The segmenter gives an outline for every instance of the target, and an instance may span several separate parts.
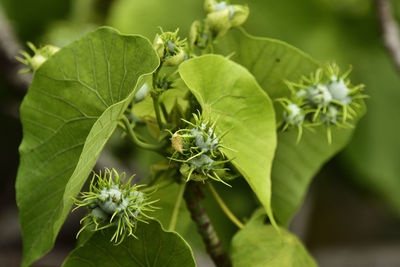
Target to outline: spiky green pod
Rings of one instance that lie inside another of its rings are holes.
[[[237,27],[243,24],[247,20],[249,13],[249,7],[242,5],[232,5],[227,1],[205,0],[204,7],[208,14],[205,21],[208,29],[212,32],[214,36],[222,36],[232,27]]]
[[[340,68],[334,63],[319,69],[307,77],[302,77],[298,83],[287,82],[288,87],[292,92],[290,97],[278,99],[284,109],[283,113],[284,123],[281,130],[286,130],[297,126],[299,132],[298,141],[300,140],[303,126],[308,127],[320,125],[327,125],[327,131],[328,141],[331,142],[331,131],[330,127],[337,126],[344,128],[352,127],[351,120],[357,117],[360,106],[359,100],[368,97],[362,93],[363,85],[353,85],[348,77],[352,69],[340,75]]]
[[[178,34],[179,28],[174,32],[162,32],[161,34],[157,34],[154,40],[153,45],[154,48],[160,58],[161,62],[166,66],[175,66],[179,64],[184,60],[185,56],[186,39],[180,40]]]
[[[205,122],[200,115],[193,114],[194,118],[194,123],[188,121],[184,121],[190,126],[187,128],[178,130],[172,135],[171,142],[175,151],[170,158],[171,160],[182,163],[180,170],[181,174],[186,177],[186,181],[192,180],[199,181],[204,181],[208,179],[212,179],[228,185],[227,183],[223,181],[219,174],[227,170],[223,165],[230,160],[224,160],[224,154],[218,149],[223,146],[220,140],[215,133],[214,129],[215,125],[211,125],[209,122]]]
[[[92,228],[96,231],[111,227],[115,227],[115,232],[110,241],[118,244],[122,242],[126,236],[135,236],[134,234],[138,221],[146,222],[145,218],[151,218],[145,212],[153,211],[157,208],[151,205],[157,201],[151,201],[148,195],[139,191],[140,186],[131,184],[133,175],[126,181],[126,173],[118,174],[115,169],[105,169],[103,177],[101,173],[94,174],[90,186],[90,191],[81,193],[81,200],[74,200],[77,207],[85,207],[90,211],[80,222],[84,225],[78,233],[77,236],[86,228]]]

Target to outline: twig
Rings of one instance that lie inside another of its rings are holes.
[[[390,1],[386,0],[376,0],[377,11],[381,28],[383,33],[384,44],[386,48],[390,54],[394,63],[400,72],[400,38],[399,27],[395,20],[393,16],[393,12],[392,7]]]
[[[201,191],[197,183],[193,182],[189,182],[186,186],[184,197],[188,208],[191,214],[191,218],[197,225],[198,230],[203,239],[206,246],[207,252],[215,263],[217,267],[230,267],[231,265],[230,259],[224,250],[217,234],[210,220],[206,211],[202,205],[201,206],[200,200],[203,196]]]

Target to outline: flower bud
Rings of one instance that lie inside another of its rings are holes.
[[[204,6],[205,9],[208,13],[206,20],[207,25],[212,32],[213,32],[214,36],[222,36],[232,27],[237,27],[241,25],[246,21],[249,14],[249,9],[247,6],[239,5],[230,5],[228,1],[206,0]]]
[[[204,4],[204,8],[207,13],[215,12],[216,10],[217,1],[215,0],[205,0]]]
[[[221,182],[229,186],[225,181],[221,179],[219,175],[221,174],[225,175],[224,168],[224,164],[230,160],[224,160],[224,156],[219,149],[223,146],[220,141],[215,132],[213,126],[203,120],[200,115],[193,114],[194,116],[195,122],[193,123],[185,121],[191,127],[187,128],[181,129],[174,133],[171,138],[171,144],[174,151],[173,155],[169,159],[181,163],[180,170],[181,174],[186,178],[186,182],[190,180],[203,181],[210,179]]]
[[[28,55],[30,54],[22,50],[21,55],[24,57],[17,57],[16,59],[22,63],[28,66],[28,68],[22,70],[23,72],[27,72],[31,71],[35,72],[46,60],[56,53],[59,49],[58,47],[51,45],[47,45],[40,48],[36,48],[32,43],[28,42],[27,44],[30,49],[34,52],[34,56]]]
[[[283,114],[284,124],[281,130],[286,130],[296,125],[299,130],[299,135],[298,140],[300,139],[302,126],[309,127],[323,124],[327,126],[328,143],[332,140],[330,127],[335,126],[343,128],[349,128],[353,125],[347,121],[352,120],[357,117],[359,111],[361,106],[358,101],[368,96],[362,94],[363,84],[353,86],[347,76],[351,73],[351,68],[341,75],[339,67],[336,64],[330,64],[318,69],[307,77],[303,77],[297,82],[286,82],[291,92],[291,97],[278,99],[285,109]]]
[[[150,87],[148,83],[144,83],[139,89],[136,93],[134,98],[134,102],[138,103],[139,102],[143,101],[144,99],[148,94],[150,90]]]
[[[81,221],[84,225],[77,235],[77,236],[86,228],[90,226],[94,226],[94,231],[110,227],[116,227],[115,233],[110,240],[116,243],[121,243],[126,236],[134,236],[134,232],[137,226],[137,221],[144,221],[145,218],[150,218],[144,213],[147,211],[153,211],[155,208],[151,204],[157,201],[149,201],[149,197],[139,190],[139,186],[131,185],[133,175],[125,183],[125,172],[120,175],[113,169],[112,170],[106,169],[104,176],[95,174],[91,183],[89,192],[81,193],[82,200],[75,200],[76,207],[86,207],[89,211],[88,215],[84,217]]]
[[[213,35],[216,36],[222,36],[226,34],[227,32],[231,27],[230,16],[230,12],[232,12],[228,9],[223,9],[225,10],[216,11],[208,14],[205,21]]]
[[[186,44],[186,40],[180,40],[178,36],[177,37],[178,31],[177,29],[175,32],[162,32],[161,34],[157,34],[155,38],[153,43],[153,47],[160,58],[161,62],[166,66],[174,66],[180,64],[184,60],[185,56],[184,48]]]
[[[249,15],[249,10],[248,6],[238,5],[233,5],[233,14],[230,21],[231,21],[232,28],[233,27],[237,27],[242,25],[247,19]]]
[[[189,38],[191,47],[195,46],[201,49],[205,49],[210,41],[211,35],[209,31],[202,22],[198,21],[194,21],[191,26]]]
[[[153,47],[159,57],[162,58],[164,57],[164,52],[165,54],[164,48],[165,50],[164,42],[161,38],[159,34],[156,34],[156,36],[153,43]]]

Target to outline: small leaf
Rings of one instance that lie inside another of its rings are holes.
[[[118,122],[134,96],[137,82],[142,76],[153,72],[159,63],[156,55],[149,41],[139,36],[124,36],[109,28],[101,28],[65,47],[44,63],[36,72],[32,83],[21,107],[21,119],[23,127],[23,139],[20,149],[21,158],[16,185],[17,201],[20,212],[20,220],[23,238],[24,252],[22,266],[27,266],[51,249],[62,225],[72,206],[72,197],[77,195],[87,178],[106,142],[117,126]]]
[[[89,267],[93,266],[104,267],[125,266],[138,267],[152,267],[157,266],[170,267],[181,266],[187,267],[196,266],[191,249],[184,239],[174,232],[166,232],[157,221],[150,221],[149,224],[139,223],[135,234],[138,238],[130,237],[126,238],[121,244],[116,246],[109,241],[114,231],[112,229],[96,232],[84,245],[73,250],[64,262],[63,267]]]
[[[351,138],[353,130],[332,128],[333,143],[329,145],[326,138],[326,129],[318,126],[315,133],[305,130],[299,144],[296,144],[297,129],[278,133],[278,145],[272,168],[272,208],[278,222],[286,226],[300,206],[304,198],[311,180],[325,163],[345,147]],[[284,82],[285,80],[296,82],[304,75],[308,76],[320,66],[312,58],[298,49],[286,43],[274,39],[254,37],[249,35],[242,29],[232,29],[228,35],[219,41],[216,50],[227,55],[234,52],[232,59],[247,68],[255,77],[265,91],[274,99],[281,97],[288,96],[290,92]]]
[[[214,55],[207,55],[185,61],[179,68],[180,75],[200,104],[205,117],[217,122],[216,127],[217,136],[227,132],[226,136],[222,140],[223,144],[230,149],[223,149],[223,151],[243,176],[255,193],[273,222],[270,203],[271,197],[271,184],[270,171],[276,145],[275,115],[272,102],[268,96],[260,87],[254,78],[246,69],[223,57]]]
[[[295,236],[283,229],[278,232],[270,225],[264,224],[265,218],[265,214],[259,211],[254,214],[249,222],[242,229],[237,232],[232,241],[231,252],[231,257],[234,267],[246,267],[250,266],[255,267],[317,267],[315,260],[309,254],[299,240]]]

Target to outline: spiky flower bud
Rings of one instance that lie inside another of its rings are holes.
[[[23,68],[22,72],[28,72],[32,71],[34,72],[49,58],[59,50],[59,48],[55,46],[51,45],[47,45],[40,48],[36,48],[34,44],[29,42],[27,44],[29,48],[33,51],[34,55],[32,56],[28,53],[24,51],[19,52],[24,57],[17,57],[16,59],[27,66],[29,67],[24,69]]]
[[[191,47],[197,47],[200,49],[205,49],[210,44],[211,40],[211,34],[209,30],[204,23],[203,23],[199,21],[194,21],[191,26],[190,31],[189,38]]]
[[[288,124],[295,126],[299,126],[303,124],[305,116],[304,112],[297,104],[291,103],[287,105],[285,110],[284,113],[284,118],[287,124]]]
[[[110,241],[118,244],[122,242],[126,236],[135,236],[134,234],[138,221],[145,221],[146,218],[151,218],[145,213],[156,209],[152,205],[155,201],[150,201],[149,196],[138,190],[141,186],[131,185],[133,175],[126,181],[126,176],[123,172],[120,176],[115,169],[105,169],[104,176],[100,173],[93,176],[90,186],[90,191],[81,193],[81,200],[74,200],[77,207],[86,207],[89,212],[81,221],[84,225],[78,233],[77,236],[86,228],[94,226],[94,231],[100,230],[111,227],[115,227],[115,232]]]
[[[174,32],[162,32],[161,34],[157,34],[153,42],[153,46],[156,52],[165,66],[174,66],[180,64],[184,60],[185,56],[185,51],[184,51],[186,44],[186,39],[182,40],[178,37],[178,29]]]
[[[222,36],[232,27],[237,27],[241,25],[246,21],[249,14],[249,9],[247,6],[239,5],[230,5],[228,1],[206,0],[204,6],[205,9],[208,13],[206,20],[206,23],[208,27],[213,33],[214,36]]]
[[[219,148],[224,147],[221,143],[214,130],[215,126],[204,121],[200,115],[193,114],[194,118],[194,123],[188,121],[184,121],[189,125],[189,128],[181,129],[172,134],[171,142],[172,146],[175,151],[170,158],[171,160],[182,163],[180,170],[181,174],[186,177],[186,181],[192,180],[199,181],[204,181],[209,178],[227,184],[220,178],[219,173],[223,172],[228,169],[223,168],[224,164],[230,160],[224,160],[224,156]]]
[[[283,116],[285,124],[282,129],[284,130],[297,125],[299,132],[298,141],[301,135],[302,125],[307,127],[322,124],[327,125],[327,131],[328,141],[331,142],[331,126],[339,126],[343,128],[353,127],[348,121],[354,119],[357,115],[360,105],[357,101],[367,97],[361,93],[364,86],[360,85],[354,86],[347,77],[350,73],[351,69],[341,75],[339,68],[336,64],[331,64],[317,70],[308,77],[302,77],[298,83],[286,82],[292,93],[289,98],[282,98],[277,100],[284,106]]]

